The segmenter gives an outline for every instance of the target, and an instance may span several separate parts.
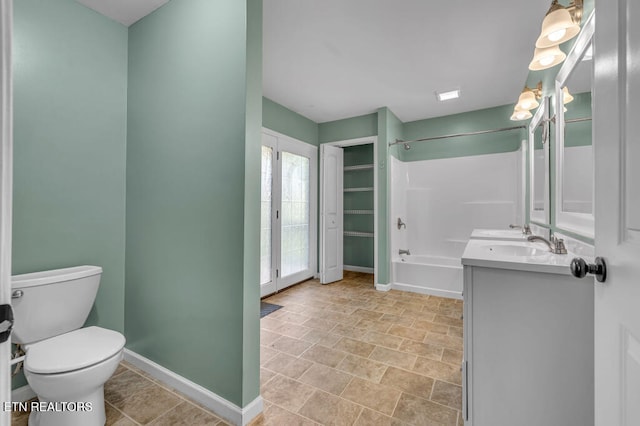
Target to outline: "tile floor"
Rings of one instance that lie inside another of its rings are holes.
[[[395,291],[379,292],[374,289],[372,274],[346,272],[343,281],[323,286],[316,280],[310,280],[264,300],[285,307],[261,319],[261,391],[265,406],[264,412],[252,425],[421,425],[462,425],[461,411],[462,301]]]
[[[106,426],[126,426],[145,425],[164,426],[229,425],[213,413],[203,408],[164,384],[159,382],[140,370],[128,363],[122,362],[114,375],[105,385]],[[12,415],[12,426],[27,426],[29,412],[19,412]]]
[[[374,289],[372,275],[346,271],[343,281],[323,286],[316,280],[311,280],[265,299],[284,307],[261,320],[261,393],[264,399],[264,411],[250,426],[338,425],[418,425],[423,426],[446,425],[459,426],[463,424],[461,417],[462,301],[395,291],[379,292]],[[134,425],[228,425],[219,417],[124,361],[105,386],[107,425],[129,426]],[[12,426],[27,425],[28,412],[13,415]]]

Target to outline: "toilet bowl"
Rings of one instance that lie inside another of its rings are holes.
[[[13,302],[15,321],[12,342],[23,344],[25,352],[24,369],[26,379],[40,402],[30,415],[29,426],[96,426],[105,424],[104,384],[113,374],[122,358],[125,339],[119,332],[93,326],[80,329],[88,315],[96,295],[102,269],[93,265],[16,276],[12,277]]]

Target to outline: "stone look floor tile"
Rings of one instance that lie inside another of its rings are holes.
[[[409,354],[377,346],[372,352],[369,357],[370,359],[401,368],[411,370],[416,361],[417,357],[416,355]]]
[[[396,388],[400,390],[423,398],[428,399],[432,392],[434,381],[432,378],[403,370],[393,367],[389,367],[381,379],[380,383],[386,385]]]
[[[413,328],[406,327],[399,325],[393,325],[388,331],[388,333],[394,335],[408,339],[422,342],[426,338],[427,332]]]
[[[456,385],[436,380],[431,396],[431,400],[450,407],[456,409],[462,405],[462,390],[461,386]]]
[[[273,349],[290,354],[291,355],[298,356],[313,345],[308,342],[286,336],[282,336],[281,338],[277,340],[268,347]]]
[[[154,384],[135,393],[131,396],[123,400],[114,402],[113,405],[129,417],[139,423],[146,424],[158,417],[160,415],[183,402],[183,400],[174,394]]]
[[[325,391],[339,396],[351,380],[352,380],[353,376],[329,367],[319,364],[315,364],[305,372],[299,379],[299,381]]]
[[[139,391],[154,384],[153,382],[138,374],[130,370],[120,374],[117,376],[112,378],[105,383],[104,392],[105,401],[114,404],[127,398]]]
[[[334,349],[353,354],[359,356],[364,357],[368,357],[375,347],[375,345],[348,338],[343,338],[333,346]]]
[[[298,410],[305,403],[308,398],[315,391],[312,387],[286,377],[279,375],[269,381],[270,386],[266,387],[262,394],[264,399],[294,412]]]
[[[152,422],[150,425],[157,426],[190,426],[195,425],[210,426],[224,424],[221,419],[213,415],[190,403],[185,401],[180,404]]]
[[[442,361],[446,363],[458,366],[462,363],[463,353],[462,351],[458,351],[450,349],[443,349]]]
[[[304,372],[312,366],[312,362],[289,355],[284,353],[280,353],[263,365],[264,368],[291,378],[296,379],[300,377]]]
[[[263,365],[270,360],[279,354],[280,352],[270,347],[261,347],[260,350],[260,364]]]
[[[268,346],[281,337],[281,335],[274,332],[269,331],[265,329],[261,329],[260,334],[260,344],[264,346]]]
[[[329,348],[319,345],[315,345],[302,354],[302,358],[318,363],[326,365],[330,367],[335,367],[345,358],[346,354],[342,352]]]
[[[355,421],[354,426],[404,426],[407,424],[398,420],[367,408],[364,408],[356,422]]]
[[[404,340],[400,346],[398,350],[404,352],[428,358],[437,360],[441,360],[443,349],[439,347],[411,340]]]
[[[341,395],[344,398],[388,415],[391,415],[401,394],[400,391],[394,388],[374,383],[358,378],[354,378]]]
[[[461,385],[462,381],[460,367],[438,361],[420,357],[417,360],[413,369],[414,371],[427,376],[449,382],[454,384]]]
[[[449,325],[435,323],[430,321],[422,320],[416,320],[413,325],[413,328],[440,334],[448,334],[449,329]]]
[[[362,407],[343,399],[321,391],[316,391],[307,401],[299,411],[299,413],[321,424],[328,424],[338,426],[348,426],[353,425],[362,411]]]
[[[258,423],[250,423],[250,426],[312,426],[318,424],[311,420],[298,415],[276,405],[273,405],[263,411],[262,421]]]
[[[378,383],[384,374],[388,367],[387,365],[374,361],[352,355],[348,355],[338,364],[337,369],[367,380]]]
[[[414,425],[439,425],[444,424],[451,425],[455,425],[457,421],[458,412],[452,409],[418,397],[403,392],[393,413],[393,417]]]
[[[392,349],[398,349],[402,343],[404,339],[400,337],[374,331],[369,331],[363,336],[361,340],[372,344],[386,347]]]
[[[447,335],[443,335],[429,332],[425,339],[424,338],[424,343],[441,346],[447,348],[461,351],[463,347],[463,339],[461,338]]]

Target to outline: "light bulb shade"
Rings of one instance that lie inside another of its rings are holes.
[[[516,121],[520,121],[528,119],[532,117],[531,111],[519,109],[516,105],[516,107],[512,115],[509,120]]]
[[[516,107],[516,109],[521,110],[531,110],[538,107],[540,105],[536,99],[535,95],[532,90],[528,89],[528,90],[523,91],[519,97]]]
[[[569,11],[565,8],[560,6],[558,7],[552,7],[552,9],[545,17],[543,21],[541,33],[536,42],[536,47],[541,48],[556,46],[569,40],[576,36],[580,31],[580,25],[574,22]]]
[[[567,86],[563,87],[563,104],[567,104],[573,101],[574,99],[574,98],[570,93],[567,87],[565,87]]]
[[[535,48],[534,55],[533,59],[529,65],[529,70],[535,71],[547,69],[552,67],[560,63],[565,60],[566,54],[560,50],[558,46],[554,46],[546,48]]]

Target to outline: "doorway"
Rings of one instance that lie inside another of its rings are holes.
[[[368,137],[330,143],[321,145],[320,174],[320,282],[326,284],[343,279],[343,270],[372,273],[377,277],[377,207],[378,203],[377,192],[377,166],[376,137]]]
[[[267,129],[263,129],[262,138],[261,182],[261,236],[260,269],[261,297],[277,292],[314,276],[317,268],[317,147]]]

